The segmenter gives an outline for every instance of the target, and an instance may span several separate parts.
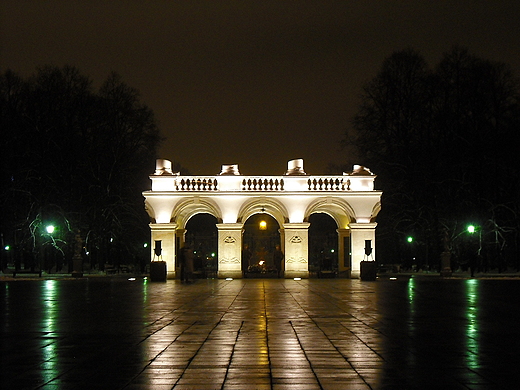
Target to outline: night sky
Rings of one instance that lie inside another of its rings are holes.
[[[9,68],[24,76],[30,75],[41,65],[72,65],[94,80],[97,88],[112,70],[118,72],[125,82],[141,92],[143,101],[155,112],[162,134],[167,138],[160,150],[160,156],[182,164],[194,174],[209,175],[219,173],[221,165],[238,163],[241,173],[247,175],[284,174],[289,159],[304,158],[305,171],[310,174],[323,174],[329,163],[343,163],[349,160],[348,151],[340,151],[340,142],[352,116],[356,113],[363,84],[375,76],[385,58],[395,51],[411,47],[422,53],[431,65],[435,65],[443,54],[456,44],[467,47],[474,55],[508,63],[520,76],[520,0],[402,1],[265,1],[195,1],[143,1],[0,0],[0,72]],[[360,155],[356,162],[364,164]]]

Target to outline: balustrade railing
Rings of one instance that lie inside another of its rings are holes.
[[[308,189],[311,191],[341,191],[348,190],[348,184],[350,183],[348,179],[346,181],[343,176],[339,177],[335,176],[336,177],[326,176],[321,176],[317,177],[312,177],[308,179]]]
[[[153,191],[209,192],[228,191],[261,192],[290,192],[309,191],[313,192],[356,191],[369,191],[373,190],[374,176],[351,176],[347,175],[313,176],[237,176],[230,175],[220,176],[191,176],[169,175],[155,175],[151,177]]]
[[[284,182],[283,178],[261,177],[247,177],[242,180],[242,190],[247,191],[284,191]]]
[[[218,183],[215,177],[178,177],[176,181],[176,191],[218,191]]]

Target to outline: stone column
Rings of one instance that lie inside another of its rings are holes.
[[[350,278],[351,270],[350,249],[350,229],[337,229],[338,237],[338,277]]]
[[[284,274],[285,278],[292,278],[297,277],[308,278],[309,274],[308,251],[308,229],[311,223],[284,223],[285,249],[285,270]]]
[[[280,235],[280,246],[283,253],[285,254],[285,230],[282,228],[281,227],[278,231]]]
[[[243,224],[234,223],[217,224],[218,232],[218,278],[242,278],[241,261],[242,239],[242,234]]]
[[[154,224],[150,224],[151,232],[151,259],[154,260],[155,241],[160,239],[161,243],[162,253],[159,259],[166,262],[167,272],[167,279],[173,279],[176,277],[175,258],[175,241],[177,224],[173,223]],[[155,260],[157,260],[156,256]]]
[[[375,230],[378,223],[350,223],[349,225],[350,229],[352,256],[352,261],[351,278],[360,278],[361,261],[366,260],[371,260],[375,259]],[[369,257],[365,256],[365,240],[371,240],[372,253]]]
[[[181,267],[179,259],[179,255],[181,250],[185,244],[185,239],[187,230],[185,229],[177,229],[176,232],[176,238],[175,259],[175,264],[176,276],[180,278],[181,276],[180,271],[181,271],[180,267]]]

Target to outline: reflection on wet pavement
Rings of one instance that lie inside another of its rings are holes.
[[[144,279],[128,280],[116,277],[70,280],[21,280],[0,282],[0,348],[1,354],[0,389],[371,389],[462,389],[517,388],[520,377],[515,366],[520,337],[517,304],[520,297],[520,280],[446,279],[428,277],[366,282],[344,279],[284,280],[280,279],[222,280],[200,280],[191,286],[175,281],[151,283]]]

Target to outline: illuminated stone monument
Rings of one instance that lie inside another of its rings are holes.
[[[372,247],[372,256],[375,257],[376,246],[375,241],[376,217],[380,209],[381,191],[374,190],[375,175],[366,168],[356,165],[351,173],[340,175],[309,175],[305,173],[302,159],[290,160],[284,176],[245,176],[240,174],[238,165],[223,165],[220,174],[212,176],[184,176],[173,171],[169,160],[157,160],[155,173],[150,176],[152,188],[144,193],[146,209],[151,219],[151,242],[162,241],[162,260],[166,261],[168,278],[176,278],[178,267],[175,254],[184,241],[186,225],[190,218],[199,213],[208,213],[217,218],[218,240],[218,278],[239,278],[243,276],[241,257],[244,222],[254,214],[266,213],[272,216],[279,224],[282,251],[285,255],[283,275],[288,278],[309,276],[308,242],[309,216],[314,213],[326,213],[334,219],[338,228],[338,271],[340,275],[356,278],[360,277],[360,263],[364,259],[366,241],[370,240]]]

